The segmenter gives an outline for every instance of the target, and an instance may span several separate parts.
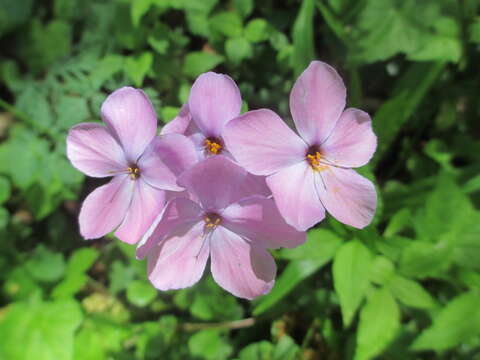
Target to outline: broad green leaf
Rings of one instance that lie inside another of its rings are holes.
[[[473,292],[460,295],[447,304],[433,319],[433,324],[422,332],[412,345],[412,350],[433,350],[442,351],[453,347],[467,341],[473,337],[480,335],[480,313],[478,310],[478,294]]]
[[[11,188],[10,183],[7,178],[0,176],[0,205],[4,203],[9,199],[11,191]]]
[[[232,351],[232,347],[227,343],[221,334],[219,330],[211,329],[200,331],[191,336],[188,342],[188,347],[192,355],[197,356],[202,359],[226,359],[230,355]]]
[[[227,37],[238,37],[242,35],[243,27],[242,20],[238,14],[234,12],[221,12],[209,18],[209,22],[212,29],[222,34]]]
[[[395,275],[392,279],[388,284],[388,287],[395,298],[402,303],[407,306],[423,309],[427,309],[434,308],[436,305],[435,301],[429,293],[417,282],[413,280],[408,279],[404,277]]]
[[[264,340],[259,342],[248,345],[241,350],[238,356],[238,360],[271,360],[274,347],[273,344]]]
[[[224,61],[223,56],[212,53],[202,52],[190,52],[185,58],[185,62],[183,68],[183,72],[190,77],[194,78],[202,73],[212,69]]]
[[[348,327],[353,319],[355,313],[363,299],[370,282],[370,273],[372,261],[372,254],[360,241],[354,240],[343,245],[336,253],[333,263],[333,273],[334,287],[340,301],[341,308],[344,327]]]
[[[272,31],[271,27],[265,19],[260,18],[256,18],[251,20],[246,26],[245,31],[245,38],[253,43],[264,41],[269,39],[271,35]]]
[[[384,236],[386,237],[390,237],[397,234],[403,230],[411,226],[412,219],[412,215],[410,209],[404,207],[394,214],[390,219],[386,228],[385,227]]]
[[[395,87],[392,97],[381,106],[377,111],[374,117],[373,123],[378,139],[378,148],[375,156],[372,160],[374,164],[378,162],[394,140],[404,124],[408,121],[425,96],[445,67],[445,63],[440,62],[434,63],[416,63],[412,65],[398,82]]]
[[[225,43],[225,50],[228,57],[232,62],[236,64],[240,64],[243,60],[252,57],[252,47],[250,43],[246,39],[242,37],[238,37],[236,38],[229,38]]]
[[[315,7],[315,0],[303,0],[292,30],[292,36],[294,49],[293,52],[293,66],[296,77],[302,72],[315,57],[314,37],[313,28],[313,19]]]
[[[157,290],[153,286],[152,284],[146,281],[139,280],[135,280],[128,284],[126,293],[128,301],[132,304],[139,307],[143,307],[147,305],[153,301],[157,294]]]
[[[458,61],[461,54],[461,47],[458,26],[452,18],[442,16],[442,2],[426,1],[419,3],[415,0],[407,0],[400,2],[393,0],[369,0],[365,5],[358,17],[358,21],[354,28],[353,41],[354,47],[351,51],[352,58],[357,61],[369,63],[386,59],[398,53],[405,53],[409,58],[419,60]]]
[[[374,358],[384,350],[395,337],[400,325],[400,312],[397,304],[388,290],[384,288],[376,290],[368,297],[367,302],[360,313],[360,319],[357,336],[357,342],[354,360],[366,360]]]
[[[371,265],[371,275],[370,275],[372,282],[373,282],[379,285],[384,285],[390,282],[393,277],[394,277],[395,273],[395,269],[393,263],[387,258],[383,256],[376,256],[373,261]]]
[[[6,313],[0,320],[0,358],[12,360],[22,360],[26,359],[45,360],[57,359],[68,360],[73,359],[73,351],[74,333],[82,321],[83,316],[78,303],[71,301],[55,301],[57,302],[34,303],[17,302],[7,308]]]
[[[237,12],[238,13],[244,18],[248,17],[250,15],[254,8],[254,0],[234,0],[234,6]]]
[[[125,66],[125,71],[127,75],[133,82],[135,86],[140,87],[143,83],[144,78],[150,70],[152,66],[153,62],[153,54],[150,52],[144,52],[137,56],[131,56],[126,59]]]
[[[297,354],[299,350],[299,347],[291,337],[287,335],[283,335],[279,340],[274,349],[272,359],[275,360],[293,360],[297,359]]]
[[[452,248],[447,241],[442,241],[435,244],[426,242],[414,241],[403,251],[400,261],[400,272],[406,276],[418,278],[433,277],[437,276],[447,269],[451,264],[453,259]]]
[[[162,119],[165,123],[170,121],[174,119],[179,113],[181,108],[169,106],[165,106],[161,108],[161,117]]]
[[[61,253],[57,253],[49,250],[42,245],[39,245],[35,250],[32,257],[25,264],[26,268],[35,279],[44,282],[53,282],[59,280],[65,271],[65,262]]]
[[[295,287],[298,284],[314,273],[329,261],[331,260],[340,244],[341,240],[331,233],[321,229],[316,229],[308,232],[308,239],[306,243],[294,249],[287,249],[293,253],[289,255],[293,259],[299,259],[290,262],[276,281],[275,285],[271,292],[262,298],[257,304],[254,309],[253,314],[258,315],[268,310],[291,292]],[[304,257],[307,252],[309,257]],[[287,254],[285,250],[282,254]]]
[[[153,0],[133,0],[131,6],[131,16],[133,25],[136,27],[140,24],[140,20],[148,11],[155,1]]]

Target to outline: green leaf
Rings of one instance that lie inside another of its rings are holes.
[[[208,330],[203,330],[196,333],[189,339],[188,343],[188,347],[192,355],[197,356],[203,359],[226,359],[230,355],[232,351],[232,347],[227,343],[224,340],[221,336],[219,330],[210,329]]]
[[[287,335],[285,335],[280,338],[279,342],[275,346],[272,358],[274,360],[293,360],[297,359],[297,354],[299,350],[299,347],[291,337]]]
[[[271,292],[260,300],[255,307],[253,314],[258,315],[268,310],[291,292],[295,287],[298,284],[314,273],[329,261],[331,260],[340,244],[341,240],[333,234],[321,229],[316,229],[308,232],[308,239],[306,243],[294,249],[287,249],[293,254],[289,255],[293,259],[298,259],[290,262],[284,270],[277,280],[275,285]],[[308,253],[308,257],[303,256]],[[286,250],[282,253],[286,254]],[[326,235],[325,238],[321,235]]]
[[[222,34],[227,37],[238,37],[242,35],[243,29],[242,20],[238,14],[234,12],[221,12],[209,18],[210,25],[212,29]]]
[[[264,340],[259,342],[248,345],[241,350],[238,356],[239,360],[271,360],[274,348],[273,344]]]
[[[308,65],[315,57],[314,37],[313,28],[313,19],[315,7],[315,0],[303,0],[302,4],[292,29],[293,49],[293,64],[295,76],[298,76]]]
[[[252,12],[254,8],[254,0],[234,0],[234,6],[237,12],[238,13],[244,18],[248,17]]]
[[[131,56],[126,59],[125,66],[125,71],[127,75],[133,82],[135,86],[140,87],[143,83],[144,78],[150,70],[152,66],[153,62],[153,54],[150,52],[144,52],[137,56]]]
[[[109,54],[104,57],[100,59],[90,74],[89,79],[91,82],[94,89],[98,89],[108,80],[115,74],[123,69],[125,60],[123,56],[115,54]]]
[[[447,241],[442,241],[436,244],[417,241],[412,243],[406,248],[404,250],[400,262],[400,272],[409,277],[421,278],[438,276],[449,267],[453,259],[452,248]]]
[[[379,161],[395,139],[402,127],[410,118],[425,96],[445,67],[445,63],[441,62],[435,63],[417,63],[413,64],[398,82],[395,87],[392,97],[381,106],[377,111],[373,121],[375,132],[379,138],[376,156],[372,159],[374,164]]]
[[[9,199],[11,191],[11,187],[10,183],[7,178],[0,176],[0,205],[4,203]]]
[[[60,128],[64,129],[68,129],[74,125],[83,122],[89,118],[90,114],[87,101],[84,97],[64,95],[55,101],[55,110],[57,114],[57,122]]]
[[[261,18],[251,19],[247,25],[245,29],[245,38],[251,42],[255,43],[268,40],[271,36],[272,30],[270,26],[266,20]]]
[[[477,17],[473,23],[471,24],[469,29],[470,35],[470,40],[473,42],[480,43],[480,17]]]
[[[18,26],[23,24],[28,21],[31,17],[31,12],[33,7],[34,1],[32,0],[21,0],[19,1],[2,1],[0,8],[0,37],[4,34]]]
[[[183,72],[190,77],[194,78],[202,73],[212,69],[224,61],[223,56],[212,53],[202,52],[190,52],[185,58],[185,62],[183,68]]]
[[[35,250],[32,257],[25,264],[26,268],[36,280],[46,282],[53,282],[59,280],[63,275],[65,271],[65,262],[61,253],[57,253],[53,252],[41,245],[39,245]]]
[[[390,280],[394,277],[395,269],[393,263],[387,258],[383,256],[376,256],[372,263],[371,268],[371,281],[379,285],[384,285],[390,282]]]
[[[225,47],[226,53],[228,57],[232,62],[236,64],[240,64],[244,59],[250,58],[253,54],[251,45],[245,38],[240,37],[236,38],[229,38],[225,43]]]
[[[164,122],[168,122],[172,120],[179,114],[181,108],[169,106],[165,106],[161,108],[161,117]]]
[[[109,274],[110,285],[109,286],[111,293],[115,294],[120,291],[126,288],[129,284],[134,278],[135,273],[135,269],[131,265],[127,266],[120,261],[119,260],[115,260],[112,265],[111,270]]]
[[[480,313],[478,310],[478,294],[473,292],[460,295],[450,302],[434,317],[432,325],[421,333],[417,338],[412,345],[412,350],[433,350],[442,351],[453,347],[465,342],[474,337],[480,335]]]
[[[131,12],[132,24],[136,27],[138,27],[140,20],[148,11],[155,1],[153,0],[134,0],[132,3],[131,8]]]
[[[434,308],[436,305],[435,301],[432,297],[418,282],[414,281],[401,276],[394,276],[390,282],[389,281],[388,287],[395,298],[407,306],[422,309],[427,309]]]
[[[73,349],[74,333],[80,324],[83,316],[78,303],[71,301],[58,301],[56,302],[34,303],[15,303],[8,307],[4,316],[0,320],[0,358],[15,360],[31,359],[42,360],[60,359],[69,360],[73,358]]]
[[[132,304],[139,307],[143,307],[147,305],[153,301],[157,294],[157,290],[153,286],[153,285],[146,281],[136,280],[129,283],[127,287],[127,293],[126,291],[128,301]]]
[[[400,326],[400,312],[398,306],[390,293],[387,289],[379,289],[374,292],[368,297],[367,302],[360,313],[360,319],[357,336],[357,343],[354,360],[367,360],[373,358],[384,350],[394,338]]]
[[[353,317],[361,302],[369,285],[370,279],[370,270],[372,262],[372,256],[369,250],[358,240],[354,240],[343,245],[336,253],[333,263],[333,277],[335,290],[338,295],[340,302],[344,326],[348,327],[352,321]]]
[[[419,3],[415,0],[406,0],[399,3],[395,0],[372,0],[367,2],[358,17],[358,21],[354,28],[353,41],[354,47],[351,52],[352,58],[356,61],[368,63],[386,59],[398,53],[405,53],[409,59],[427,61],[433,60],[444,61],[458,61],[461,54],[461,47],[458,26],[452,18],[442,16],[442,2],[428,1]]]

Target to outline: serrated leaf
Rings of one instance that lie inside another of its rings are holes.
[[[355,313],[364,297],[366,291],[369,285],[370,279],[370,270],[372,262],[372,254],[360,241],[354,240],[343,245],[336,253],[333,263],[333,271],[334,287],[340,301],[341,308],[344,327],[349,327]]]
[[[360,319],[357,337],[357,343],[354,360],[367,360],[373,358],[384,350],[394,338],[400,326],[400,312],[398,306],[390,293],[387,289],[379,289],[374,292],[368,297],[367,302],[360,313]]]
[[[421,333],[410,347],[414,350],[433,350],[442,351],[460,344],[480,334],[480,313],[478,310],[478,294],[472,292],[463,294],[457,297],[446,305],[434,318],[432,325]]]

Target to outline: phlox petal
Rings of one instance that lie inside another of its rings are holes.
[[[134,183],[127,175],[121,175],[115,177],[108,183],[96,189],[86,197],[82,205],[79,216],[80,232],[85,239],[93,239],[102,237],[113,230],[121,223],[125,216],[130,205],[133,193]]]
[[[306,230],[322,220],[325,216],[325,210],[320,201],[316,189],[317,173],[313,171],[306,161],[305,161],[281,170],[273,175],[268,176],[266,180],[278,208],[287,223],[302,231]]]
[[[202,277],[209,254],[209,242],[203,235],[203,224],[198,222],[195,226],[182,226],[176,229],[166,240],[154,247],[148,255],[148,275],[149,279],[156,288],[160,290],[165,290],[185,288],[194,284]]]
[[[249,299],[268,293],[272,288],[276,271],[276,267],[273,259],[269,253],[261,246],[253,246],[236,234],[227,229],[220,226],[212,233],[210,241],[211,255],[211,269],[213,277],[216,283],[229,292],[238,297]]]
[[[125,152],[128,161],[134,164],[156,134],[157,122],[155,111],[150,101],[145,93],[141,90],[130,87],[122,87],[109,95],[102,105],[101,110],[102,118],[107,125],[117,137]]]
[[[269,175],[281,169],[302,161],[305,157],[308,146],[294,131],[289,128],[277,114],[270,110],[266,109],[261,109],[248,112],[230,121],[225,128],[223,135],[229,150],[237,161],[250,172],[257,175]]]
[[[362,228],[368,225],[371,221],[375,213],[377,202],[377,198],[375,188],[372,182],[357,173],[353,170],[333,167],[330,167],[326,170],[319,173],[322,178],[322,183],[317,186],[321,201],[329,213],[339,221],[357,228]]]
[[[280,214],[273,200],[273,199],[257,195],[251,197],[245,198],[236,203],[230,205],[222,212],[223,226],[249,240],[260,243],[265,247],[271,248],[286,247],[290,248],[295,247],[305,242],[306,238],[305,232],[298,231],[293,227],[287,224]]]
[[[196,80],[191,89],[188,104],[192,119],[206,137],[219,137],[225,124],[233,118],[239,115],[242,103],[240,92],[236,84],[229,76],[212,72],[208,72],[199,76]]]
[[[117,172],[124,171],[128,168],[128,164],[124,155],[124,152],[119,143],[114,139],[105,126],[93,123],[81,123],[70,129],[67,138],[67,155],[73,166],[87,175],[94,177],[109,177],[113,175]]]
[[[297,129],[302,138],[311,145],[319,145],[326,139],[331,132],[345,107],[346,101],[346,89],[342,80],[334,68],[325,63],[318,61],[312,61],[305,71],[301,74],[295,83],[290,94],[290,109]]]
[[[344,111],[331,134],[321,147],[322,153],[329,162],[344,167],[359,167],[365,165],[371,158],[376,149],[377,141],[376,135],[373,133],[371,120],[369,115],[361,110],[351,108]]]

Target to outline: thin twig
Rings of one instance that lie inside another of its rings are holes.
[[[212,329],[238,329],[252,326],[256,323],[254,318],[248,318],[240,320],[226,322],[208,323],[186,323],[180,324],[180,328],[185,331],[190,332],[199,330]]]

